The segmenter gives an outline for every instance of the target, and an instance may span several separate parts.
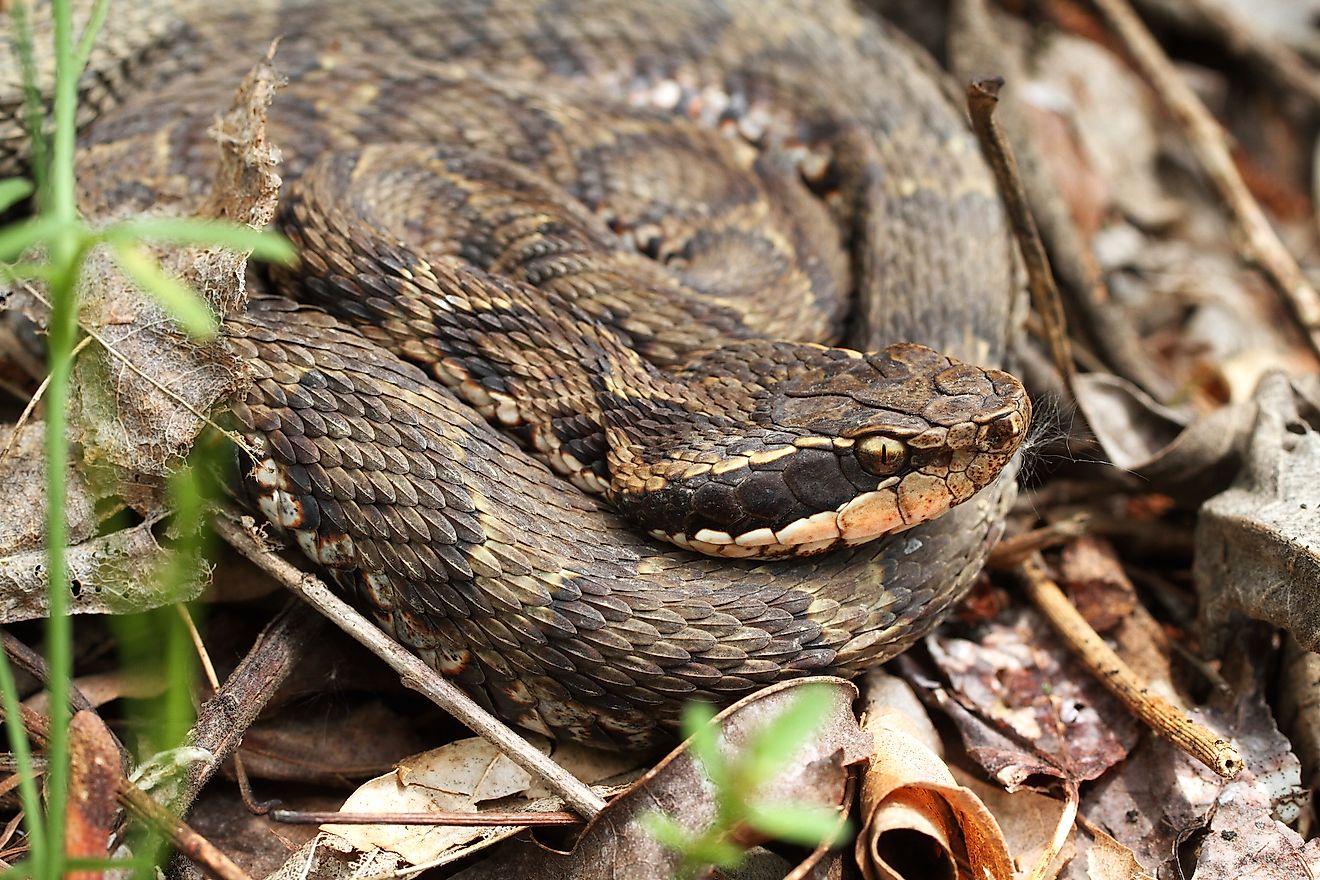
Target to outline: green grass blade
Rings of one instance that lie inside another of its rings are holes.
[[[103,233],[105,240],[113,242],[129,240],[167,242],[181,244],[224,247],[237,251],[250,251],[256,259],[288,265],[296,262],[297,254],[292,244],[281,235],[254,229],[244,226],[203,219],[151,217],[125,221],[107,228]]]
[[[55,78],[49,165],[38,207],[58,224],[47,246],[48,260],[59,273],[50,288],[52,306],[49,328],[50,383],[47,392],[47,425],[46,448],[48,513],[47,522],[49,613],[46,628],[50,730],[47,751],[47,793],[46,834],[51,850],[46,869],[51,878],[64,876],[66,806],[69,795],[69,693],[71,686],[73,658],[65,509],[69,452],[66,432],[72,353],[77,334],[78,283],[86,242],[77,216],[75,176],[78,88],[81,73],[73,45],[71,0],[52,0]]]
[[[19,63],[24,86],[24,111],[25,123],[31,144],[31,166],[38,193],[45,193],[48,152],[45,128],[46,115],[43,97],[38,84],[31,25],[27,3],[19,2],[11,5],[11,44]]]
[[[19,795],[25,816],[24,823],[29,839],[29,850],[36,873],[42,873],[48,853],[42,814],[42,803],[36,783],[36,777],[29,740],[22,720],[17,685],[5,651],[0,650],[0,705],[3,705],[6,732],[18,775]]]
[[[31,195],[33,191],[33,186],[31,182],[22,178],[7,178],[0,181],[0,212],[4,211]]]
[[[163,271],[153,258],[137,247],[126,242],[115,241],[111,244],[115,260],[133,282],[167,311],[192,336],[207,339],[214,338],[218,330],[217,322],[205,302],[186,285]]]

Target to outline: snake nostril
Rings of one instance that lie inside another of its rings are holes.
[[[982,426],[979,432],[978,443],[985,449],[996,452],[1012,450],[1020,442],[1026,431],[1026,421],[1022,413],[1014,411],[1003,415]]]

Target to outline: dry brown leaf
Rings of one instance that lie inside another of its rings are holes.
[[[711,782],[684,745],[669,754],[594,819],[570,853],[559,851],[522,838],[506,842],[488,859],[456,875],[464,880],[507,879],[513,877],[534,877],[538,880],[590,880],[627,877],[631,880],[670,880],[679,864],[678,855],[658,843],[645,828],[642,817],[657,810],[667,814],[692,834],[708,827],[716,814]],[[806,678],[775,684],[740,701],[719,714],[724,749],[735,752],[782,712],[798,687],[811,683],[830,687],[834,700],[832,711],[813,737],[804,743],[789,765],[761,787],[759,795],[764,801],[838,807],[845,793],[849,767],[867,759],[871,744],[858,726],[850,707],[858,692],[852,684],[835,678]],[[809,863],[799,874],[813,870]]]
[[[995,817],[1003,833],[1006,844],[1013,857],[1013,863],[1016,876],[1023,877],[1037,865],[1058,828],[1065,804],[1058,799],[1027,789],[1010,792],[974,776],[958,767],[952,767],[952,773],[959,783],[978,796]],[[1070,867],[1075,856],[1077,833],[1073,831],[1053,861],[1054,866]]]
[[[1085,817],[1131,849],[1138,861],[1159,877],[1177,870],[1190,877],[1193,864],[1178,864],[1179,852],[1196,854],[1184,844],[1199,842],[1203,848],[1212,837],[1228,833],[1228,845],[1240,835],[1251,833],[1256,844],[1291,852],[1300,848],[1300,840],[1273,817],[1296,818],[1301,769],[1286,740],[1278,731],[1257,682],[1255,692],[1233,697],[1230,710],[1199,709],[1188,714],[1213,730],[1231,731],[1244,759],[1245,769],[1231,781],[1226,781],[1161,738],[1148,737],[1126,762],[1097,782],[1081,806]],[[1246,877],[1247,852],[1223,853],[1215,843],[1209,853],[1217,859],[1241,858]],[[1218,817],[1229,803],[1235,808]]]
[[[1135,591],[1112,545],[1102,538],[1083,536],[1069,542],[1063,549],[1060,560],[1061,583],[1066,587],[1070,599],[1090,625],[1099,632],[1107,632],[1117,626],[1133,612],[1137,604]]]
[[[1293,639],[1289,639],[1285,647],[1283,665],[1280,676],[1278,707],[1280,727],[1291,742],[1307,775],[1302,784],[1312,791],[1320,790],[1320,654],[1305,651]]]
[[[1091,836],[1085,859],[1085,877],[1089,880],[1154,880],[1153,876],[1139,863],[1131,850],[1100,829],[1086,823],[1086,829]]]
[[[246,771],[253,778],[338,786],[385,772],[427,745],[422,733],[409,724],[410,719],[374,699],[367,702],[342,700],[313,712],[305,704],[264,718],[244,733],[241,753]]]
[[[960,785],[941,759],[926,743],[929,722],[914,721],[906,709],[869,699],[861,728],[873,738],[873,755],[861,782],[861,828],[853,851],[866,880],[899,880],[903,878],[952,878],[1012,880],[1012,863],[1007,844],[995,818],[972,790]],[[871,684],[893,678],[877,671],[867,677],[868,696],[873,696]]]
[[[1097,778],[1125,756],[1135,739],[1136,725],[1113,696],[1073,661],[1047,625],[1033,610],[1018,608],[981,627],[977,642],[935,634],[926,640],[932,656],[950,683],[950,692],[937,687],[934,694],[961,730],[970,755],[1011,792],[1036,774],[1077,783]]]
[[[118,797],[121,774],[119,746],[103,721],[92,711],[85,710],[73,714],[69,729],[69,798],[66,809],[66,851],[71,858],[106,858],[110,850],[110,841],[118,816]],[[102,876],[99,870],[68,873],[70,880],[97,880]]]
[[[164,478],[188,452],[205,423],[200,416],[241,390],[247,378],[243,363],[219,340],[205,344],[187,337],[119,271],[107,254],[96,252],[87,260],[81,320],[119,355],[95,346],[76,361],[74,401],[79,413],[77,422],[87,464],[109,464],[139,479],[127,482],[137,488],[143,478]],[[281,178],[274,172],[280,153],[265,141],[266,113],[280,80],[269,58],[257,64],[239,87],[233,103],[212,132],[220,145],[221,160],[211,197],[201,205],[170,205],[171,212],[264,226],[273,218]],[[222,316],[241,309],[246,300],[246,255],[216,248],[155,248],[155,254],[166,272],[182,278]],[[139,510],[159,504],[151,491],[125,496],[129,504]]]

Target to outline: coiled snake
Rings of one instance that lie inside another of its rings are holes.
[[[126,5],[139,41],[98,66],[88,100],[99,103],[80,158],[83,209],[94,216],[194,195],[209,186],[215,153],[205,128],[272,35],[283,35],[275,61],[289,81],[272,107],[271,138],[286,154],[280,224],[303,252],[300,268],[274,273],[267,286],[313,306],[261,292],[224,331],[254,379],[231,421],[261,455],[240,463],[244,498],[364,603],[394,636],[508,720],[552,735],[612,746],[646,743],[692,698],[727,702],[772,680],[818,671],[853,674],[910,646],[964,593],[998,535],[1014,490],[1011,462],[1031,413],[1023,388],[1006,374],[951,359],[996,366],[1012,331],[1010,248],[996,195],[961,116],[928,60],[885,26],[836,1],[695,0],[640,5],[618,0],[387,0],[375,4],[306,0],[212,8],[161,0]],[[870,355],[822,346],[842,338]]]

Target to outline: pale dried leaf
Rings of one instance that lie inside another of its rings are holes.
[[[957,698],[943,702],[965,737],[969,753],[1011,792],[1026,782],[1031,775],[1042,774],[1079,783],[1096,778],[1124,758],[1135,739],[1135,724],[1114,697],[1074,662],[1041,617],[1029,609],[1015,609],[982,628],[977,642],[935,634],[926,643]],[[1006,738],[1001,731],[1011,731],[1017,742]]]
[[[371,780],[359,787],[340,808],[341,812],[478,812],[483,804],[503,812],[539,812],[563,809],[562,801],[551,797],[543,785],[484,740],[470,737],[403,760],[394,771]],[[340,826],[327,823],[322,829],[362,853],[383,849],[399,855],[404,862],[414,865],[444,865],[513,835],[520,829],[508,826],[466,827],[387,825]],[[639,767],[636,755],[608,755],[583,747],[559,747],[552,755],[561,766],[590,785]],[[547,754],[551,750],[550,742],[529,736]],[[606,795],[617,789],[612,786],[597,789]]]
[[[1234,629],[1230,623],[1238,614],[1264,620],[1286,629],[1308,650],[1320,649],[1320,569],[1320,433],[1302,417],[1292,383],[1280,374],[1272,374],[1258,388],[1256,412],[1243,468],[1234,486],[1203,504],[1197,525],[1194,575],[1201,601],[1201,632],[1208,649],[1216,655]]]

